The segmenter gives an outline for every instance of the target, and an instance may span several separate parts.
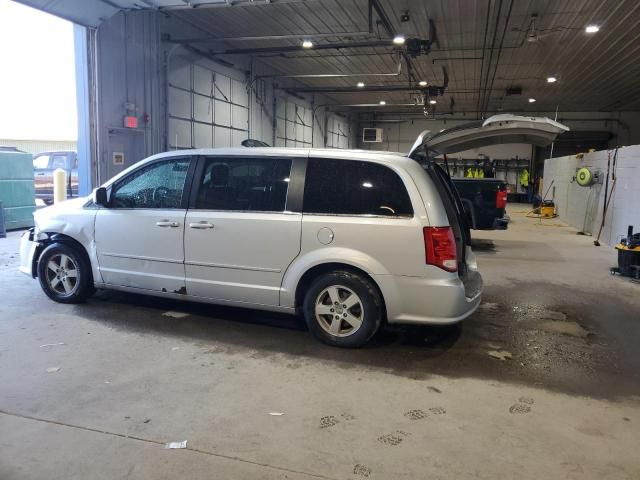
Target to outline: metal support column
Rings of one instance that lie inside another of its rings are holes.
[[[89,75],[88,29],[78,24],[74,24],[75,75],[76,79],[77,127],[78,180],[79,184],[78,191],[79,196],[88,195],[92,190],[92,160],[97,160],[92,158],[91,137],[90,98]]]

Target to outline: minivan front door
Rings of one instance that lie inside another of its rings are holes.
[[[108,208],[101,208],[96,215],[95,236],[99,267],[103,282],[111,285],[132,287],[155,291],[183,294],[185,285],[183,240],[186,205],[187,178],[191,161],[190,157],[177,157],[153,162],[134,171],[112,185]]]
[[[185,224],[185,265],[187,294],[196,296],[225,301],[275,306],[279,304],[279,294],[284,271],[300,252],[301,211],[289,211],[288,195],[293,159],[278,157],[237,157],[226,155],[200,158]]]

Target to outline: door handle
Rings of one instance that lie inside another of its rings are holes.
[[[199,222],[195,223],[189,223],[189,227],[191,228],[198,229],[210,229],[214,228],[214,225],[210,223],[206,222]]]
[[[162,221],[160,221],[156,222],[156,225],[160,227],[169,227],[174,228],[179,227],[179,223],[174,221],[164,220]]]

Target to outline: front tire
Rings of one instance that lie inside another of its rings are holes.
[[[362,346],[372,338],[378,330],[383,320],[383,304],[381,296],[377,289],[370,280],[361,275],[346,271],[335,271],[321,276],[312,282],[306,293],[303,304],[303,311],[308,328],[315,337],[325,343],[334,346],[348,348],[354,348]]]
[[[73,247],[63,243],[54,243],[45,248],[37,261],[38,278],[42,289],[48,297],[57,302],[70,304],[83,302],[94,292],[90,263],[84,254]]]

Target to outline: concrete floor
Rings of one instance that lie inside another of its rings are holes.
[[[231,478],[235,479],[494,478],[640,479],[640,285],[608,274],[617,257],[610,247],[594,247],[592,241],[555,220],[538,221],[524,218],[525,206],[511,206],[513,222],[507,232],[474,232],[479,261],[487,288],[481,309],[458,328],[396,328],[384,330],[366,349],[339,350],[314,342],[296,318],[257,312],[175,302],[111,292],[100,292],[85,305],[69,306],[49,302],[34,281],[17,272],[17,232],[0,243],[0,479],[122,479]],[[188,440],[187,450],[165,450],[164,442]],[[182,319],[163,315],[167,311],[187,313]]]

